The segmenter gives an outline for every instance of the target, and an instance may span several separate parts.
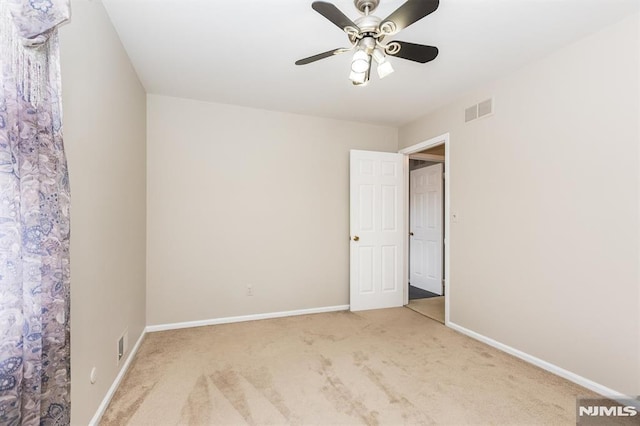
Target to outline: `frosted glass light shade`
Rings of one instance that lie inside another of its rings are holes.
[[[371,58],[367,53],[362,50],[357,50],[354,54],[352,62],[352,71],[356,73],[366,73],[369,68],[370,64]]]
[[[352,71],[350,74],[349,79],[353,82],[357,84],[364,84],[366,80],[366,72],[356,72]]]
[[[383,60],[385,61],[380,62],[377,68],[377,72],[380,79],[384,78],[385,77],[394,72],[394,70],[391,64],[388,60]]]

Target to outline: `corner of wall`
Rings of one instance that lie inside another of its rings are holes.
[[[64,119],[65,147],[68,160],[71,190],[71,346],[72,368],[71,372],[72,424],[88,424],[117,378],[124,372],[123,360],[117,361],[118,341],[126,330],[129,348],[140,340],[146,325],[146,268],[146,115],[145,92],[101,2],[72,0],[73,20],[60,29],[60,40]],[[92,385],[89,378],[94,368],[96,380]]]

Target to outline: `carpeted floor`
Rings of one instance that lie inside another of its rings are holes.
[[[437,297],[413,300],[410,300],[408,305],[405,306],[425,316],[435,320],[443,324],[445,323],[445,296],[439,296]]]
[[[329,313],[160,332],[148,334],[102,420],[101,425],[325,424],[456,424],[560,424],[575,425],[575,397],[595,395],[587,390],[447,328],[404,307],[374,311]]]

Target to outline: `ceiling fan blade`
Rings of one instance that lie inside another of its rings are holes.
[[[435,11],[439,5],[439,0],[408,0],[385,19],[381,22],[380,28],[387,22],[392,21],[395,27],[395,31],[391,34],[394,34],[407,27]]]
[[[395,40],[389,43],[396,43],[400,46],[400,50],[396,53],[393,54],[389,53],[389,55],[421,63],[426,63],[435,59],[438,55],[439,51],[437,47],[429,46]]]
[[[318,54],[299,60],[294,63],[297,65],[303,65],[307,64],[326,58],[348,51],[349,49],[339,48]]]
[[[346,27],[351,27],[358,30],[358,26],[351,20],[346,16],[334,5],[330,3],[326,2],[318,1],[312,2],[312,8],[337,26],[343,31]]]

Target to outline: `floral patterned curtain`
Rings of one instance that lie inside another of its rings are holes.
[[[0,0],[0,425],[70,424],[69,257],[69,188],[66,162],[62,141],[62,121],[57,26],[67,20],[70,14],[68,0]]]

